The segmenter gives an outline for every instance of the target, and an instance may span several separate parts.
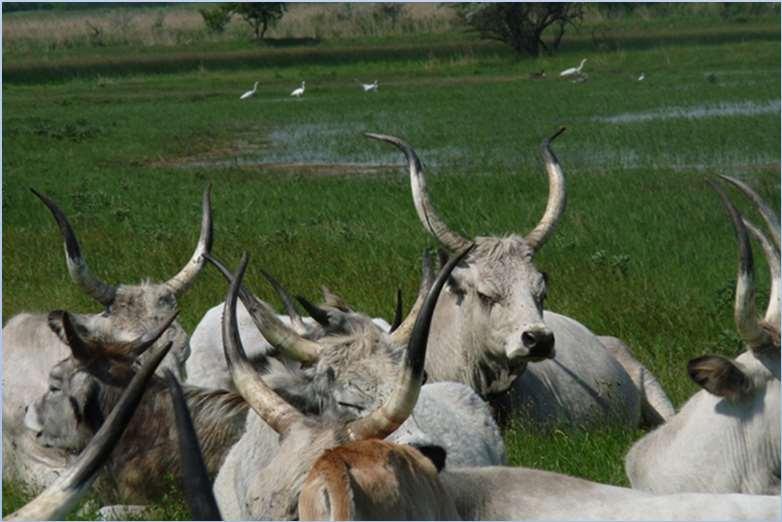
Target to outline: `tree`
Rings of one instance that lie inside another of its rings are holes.
[[[583,4],[575,3],[542,3],[514,2],[512,3],[465,3],[453,5],[467,24],[479,31],[482,38],[498,40],[508,44],[519,54],[525,53],[534,56],[539,56],[541,48],[547,52],[558,49],[567,25],[574,26],[583,19]],[[555,33],[550,49],[542,39],[543,31],[553,26]]]
[[[271,26],[275,25],[282,17],[287,10],[286,3],[233,3],[225,5],[230,7],[231,12],[237,14],[250,25],[254,33],[256,40],[262,40],[267,29]]]
[[[198,9],[208,30],[215,33],[222,33],[230,20],[233,13],[230,7],[224,4],[209,8]]]

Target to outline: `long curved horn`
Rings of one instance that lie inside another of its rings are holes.
[[[292,297],[287,290],[283,287],[279,281],[270,274],[264,270],[260,269],[261,273],[270,284],[283,302],[286,312],[290,319],[292,326],[298,333],[303,334],[307,329],[307,328],[294,304]]]
[[[58,310],[49,313],[49,321],[61,324],[66,343],[76,359],[87,360],[96,358],[116,356],[127,358],[135,358],[143,353],[158,340],[161,335],[166,331],[178,316],[178,311],[173,313],[153,329],[146,332],[130,342],[105,347],[82,337],[77,328],[72,314],[66,311]]]
[[[549,180],[549,194],[546,208],[543,217],[533,230],[526,235],[525,240],[534,252],[538,251],[553,233],[565,210],[566,200],[565,179],[558,160],[550,146],[553,141],[567,129],[563,126],[551,137],[545,140],[541,146],[541,150]]]
[[[770,285],[769,300],[764,318],[765,321],[780,331],[780,253],[762,231],[746,218],[743,221],[744,225],[756,239],[760,243],[765,255],[769,269],[771,283]]]
[[[315,305],[302,296],[296,296],[296,298],[314,320],[318,322],[322,326],[329,327],[331,323],[328,312]]]
[[[390,334],[391,341],[394,345],[401,346],[407,345],[414,326],[415,322],[424,303],[427,295],[435,279],[432,267],[432,259],[426,250],[422,256],[422,276],[417,297],[410,311],[403,321]]]
[[[82,255],[78,241],[74,231],[66,216],[53,200],[31,188],[30,190],[47,206],[57,223],[64,240],[67,268],[72,280],[77,284],[91,297],[103,305],[107,307],[113,302],[116,294],[116,287],[103,282],[93,274]]]
[[[780,248],[780,222],[774,211],[767,205],[755,191],[742,181],[732,177],[724,175],[720,175],[721,178],[727,181],[735,186],[745,194],[752,201],[768,227],[773,241],[778,251]]]
[[[319,357],[320,347],[316,342],[306,339],[280,321],[275,313],[268,304],[257,298],[241,284],[237,293],[259,331],[271,345],[292,359],[305,363],[315,363]],[[230,271],[219,261],[209,254],[204,254],[204,258],[214,265],[223,275],[229,283],[235,278]]]
[[[459,252],[465,249],[470,243],[460,235],[450,230],[437,214],[428,196],[425,179],[423,175],[420,161],[412,147],[402,140],[393,136],[371,133],[364,133],[367,137],[392,144],[403,152],[407,160],[410,173],[410,179],[414,204],[420,220],[426,230],[444,246],[452,252]]]
[[[739,258],[735,296],[734,316],[738,333],[747,346],[752,349],[765,345],[770,339],[768,334],[761,326],[757,316],[755,298],[754,269],[754,261],[747,231],[741,215],[719,186],[710,182],[711,186],[717,191],[731,219],[738,244]]]
[[[200,236],[194,252],[191,258],[179,272],[165,283],[177,297],[184,292],[192,285],[196,277],[203,268],[205,261],[201,255],[208,254],[211,250],[213,238],[213,229],[211,209],[211,185],[208,185],[203,194],[202,205],[202,219]]]
[[[224,351],[233,382],[241,395],[259,416],[272,428],[279,434],[285,433],[293,422],[303,420],[304,416],[275,393],[267,387],[254,367],[247,358],[239,335],[236,311],[237,300],[240,286],[249,259],[245,252],[242,257],[240,265],[236,275],[232,280],[225,300],[222,323],[222,331]]]
[[[155,348],[133,377],[123,392],[118,402],[101,427],[84,449],[74,464],[41,494],[22,508],[7,516],[4,520],[64,520],[67,515],[87,492],[99,469],[107,459],[126,428],[140,402],[148,381],[154,373],[159,364],[171,347],[171,343]]]
[[[394,317],[393,321],[390,328],[389,333],[393,333],[402,323],[403,319],[402,314],[403,314],[403,310],[402,291],[399,287],[396,292],[396,303]]]
[[[165,373],[168,390],[171,396],[177,429],[182,467],[182,473],[183,489],[188,507],[191,513],[191,520],[207,521],[216,520],[223,520],[212,490],[212,485],[203,459],[203,455],[181,387],[173,373],[166,368]]]
[[[474,246],[471,245],[450,261],[441,271],[429,292],[416,322],[406,350],[405,363],[394,391],[382,406],[365,417],[350,422],[346,428],[350,440],[361,440],[371,438],[384,438],[395,430],[405,421],[412,411],[417,401],[424,374],[424,366],[428,337],[433,314],[441,289],[455,267]]]

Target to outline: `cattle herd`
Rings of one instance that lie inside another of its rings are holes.
[[[269,274],[263,273],[283,302],[287,315],[278,315],[242,281],[249,255],[234,270],[222,264],[213,248],[210,188],[204,192],[200,239],[189,262],[168,281],[110,285],[93,275],[65,213],[46,195],[33,191],[53,215],[64,239],[67,268],[73,281],[104,308],[99,314],[78,314],[63,310],[15,315],[3,328],[3,478],[21,482],[40,494],[8,519],[62,519],[88,490],[110,506],[101,511],[105,516],[126,517],[134,506],[159,501],[170,476],[181,486],[194,519],[261,520],[458,520],[776,520],[780,519],[780,226],[776,213],[744,181],[725,176],[712,183],[734,227],[739,252],[734,312],[736,328],[746,350],[733,359],[707,354],[687,363],[688,376],[702,388],[676,412],[659,382],[619,338],[597,335],[575,319],[544,309],[548,278],[535,267],[534,256],[552,236],[566,208],[565,177],[550,144],[560,131],[540,147],[550,187],[546,210],[537,225],[525,235],[463,237],[448,227],[429,198],[420,161],[410,144],[389,135],[367,134],[400,149],[407,161],[414,205],[423,227],[441,245],[440,267],[425,253],[418,297],[405,318],[398,302],[394,323],[360,313],[328,288],[320,305],[298,298],[310,317],[302,317],[287,290]],[[512,417],[548,429],[621,425],[650,429],[629,451],[624,464],[632,489],[607,485],[556,473],[507,465],[500,426]],[[208,263],[227,279],[226,300],[207,312],[190,337],[177,320],[177,301]],[[755,272],[750,236],[758,242],[770,268],[771,289],[765,314],[756,312]],[[741,215],[728,197],[726,187],[750,201],[764,223],[762,229]]]

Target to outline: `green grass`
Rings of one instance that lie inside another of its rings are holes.
[[[546,205],[547,185],[537,147],[562,124],[570,129],[553,145],[568,179],[568,208],[557,232],[535,260],[550,275],[549,309],[572,316],[597,333],[621,336],[661,382],[677,406],[696,390],[684,372],[687,359],[707,352],[734,355],[738,346],[732,319],[732,290],[736,267],[736,247],[729,221],[706,180],[719,173],[743,177],[779,209],[779,28],[764,21],[738,25],[704,23],[687,28],[658,26],[616,30],[617,51],[594,50],[582,35],[557,56],[519,62],[497,45],[465,43],[462,35],[432,45],[392,38],[355,51],[348,44],[312,49],[261,49],[240,65],[221,55],[199,69],[194,63],[164,73],[157,64],[173,60],[169,55],[150,53],[150,66],[123,52],[100,58],[77,53],[53,64],[47,74],[6,76],[3,91],[3,314],[6,319],[23,310],[68,309],[81,312],[98,310],[67,278],[59,235],[49,215],[27,189],[32,186],[51,195],[71,217],[93,271],[111,283],[168,278],[190,257],[198,233],[200,192],[211,181],[215,216],[215,253],[234,266],[244,250],[252,254],[248,280],[256,293],[276,303],[257,270],[263,267],[295,291],[314,298],[324,283],[370,315],[392,316],[394,288],[401,286],[409,304],[417,289],[420,251],[433,242],[423,231],[414,212],[401,156],[393,149],[362,137],[364,130],[394,134],[411,141],[425,164],[432,199],[447,224],[467,236],[526,232],[534,226]],[[635,430],[541,434],[518,427],[505,433],[511,463],[554,470],[605,482],[625,484],[622,456],[641,433]],[[222,300],[227,289],[220,277],[208,268],[180,303],[182,324],[191,332],[204,312]],[[601,119],[622,114],[760,107],[756,114],[730,113],[697,118],[654,118],[618,124]],[[586,57],[590,82],[578,85],[556,80],[556,72]],[[381,81],[379,93],[363,95],[352,78]],[[299,102],[286,95],[305,78],[308,94]],[[258,97],[246,103],[237,98],[260,79]],[[758,263],[762,296],[768,295],[764,261]],[[549,76],[543,81],[526,80],[527,73],[544,68]],[[80,69],[80,60],[100,65]],[[748,209],[743,197],[734,197],[741,208]]]

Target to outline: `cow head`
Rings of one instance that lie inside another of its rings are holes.
[[[317,306],[300,296],[299,301],[317,322],[316,326],[305,326],[296,312],[289,294],[272,276],[263,272],[282,299],[292,320],[290,327],[281,322],[268,304],[257,297],[242,285],[239,289],[239,297],[262,335],[274,347],[273,358],[264,358],[264,365],[269,367],[264,376],[267,385],[305,414],[314,414],[333,409],[339,410],[341,416],[359,417],[376,408],[393,390],[394,377],[398,374],[413,325],[434,279],[428,254],[423,257],[423,275],[417,299],[406,318],[394,322],[399,324],[392,332],[386,332],[365,314],[355,311],[333,292],[324,288],[325,303]],[[205,256],[230,282],[233,277],[228,269],[210,254]]]
[[[714,184],[731,219],[737,239],[739,256],[734,315],[737,330],[747,350],[733,360],[720,356],[712,355],[695,358],[688,363],[688,371],[690,378],[709,393],[722,397],[734,404],[748,404],[761,399],[769,411],[779,412],[780,354],[780,248],[779,221],[775,214],[748,185],[733,178],[721,176],[748,195],[767,224],[771,235],[771,240],[756,226],[742,216],[719,187]],[[762,319],[756,311],[753,255],[749,240],[750,233],[761,246],[769,266],[771,285],[768,305]]]
[[[210,252],[212,241],[212,226],[210,192],[208,187],[203,196],[202,207],[203,214],[199,241],[191,258],[185,266],[169,280],[161,283],[145,282],[138,285],[110,285],[97,278],[87,264],[74,231],[66,216],[50,198],[33,190],[34,194],[48,207],[59,227],[64,240],[67,267],[72,280],[91,297],[105,308],[101,314],[70,314],[72,325],[86,341],[95,344],[112,345],[126,343],[143,334],[148,324],[162,321],[177,309],[177,300],[194,282],[204,263],[202,254]],[[173,346],[162,366],[173,369],[180,377],[184,379],[184,364],[189,355],[188,335],[177,321],[159,342],[164,343],[172,342]],[[62,326],[56,318],[49,322],[53,330],[67,344]]]
[[[50,321],[57,321],[61,328],[64,339],[71,351],[71,356],[58,363],[50,370],[48,390],[27,408],[24,421],[27,428],[35,433],[37,441],[43,446],[57,448],[75,454],[81,452],[92,437],[103,424],[106,412],[111,408],[136,372],[141,357],[151,345],[170,346],[170,342],[161,345],[160,341],[164,333],[175,320],[177,313],[173,313],[169,317],[153,326],[141,336],[128,342],[101,343],[82,336],[78,325],[69,312],[57,311],[50,314]],[[160,353],[157,348],[151,354]]]
[[[454,271],[441,297],[434,321],[437,339],[451,331],[455,350],[469,351],[474,361],[489,359],[501,362],[515,375],[522,371],[526,362],[555,357],[554,335],[543,320],[543,307],[547,289],[547,278],[533,263],[534,256],[553,232],[565,209],[566,198],[563,172],[549,144],[565,129],[561,130],[542,144],[542,152],[549,179],[549,197],[545,213],[536,227],[525,236],[513,235],[506,237],[477,237],[474,241],[476,247]],[[398,147],[405,155],[408,163],[414,204],[422,225],[450,254],[463,250],[468,241],[457,233],[449,229],[436,212],[429,198],[420,161],[412,147],[400,139],[385,135],[367,134],[368,137],[388,142]]]
[[[78,459],[52,484],[42,493],[20,509],[8,516],[8,520],[62,520],[86,493],[100,468],[107,459],[118,442],[140,402],[148,381],[153,375],[156,368],[170,348],[169,344],[151,350],[147,359],[131,379],[104,423],[91,439]]]
[[[222,328],[224,349],[234,384],[239,392],[261,418],[280,435],[280,448],[268,464],[251,480],[244,509],[246,515],[266,519],[297,519],[297,501],[302,484],[311,466],[324,451],[350,441],[385,437],[402,424],[410,414],[417,400],[423,378],[423,368],[430,323],[439,292],[456,263],[467,251],[456,257],[443,269],[423,301],[407,336],[403,367],[396,375],[392,392],[380,406],[361,418],[345,417],[337,409],[314,418],[305,416],[269,388],[256,370],[257,366],[247,360],[238,331],[236,315],[236,305],[247,260],[244,256],[236,277],[232,281],[225,304]]]

